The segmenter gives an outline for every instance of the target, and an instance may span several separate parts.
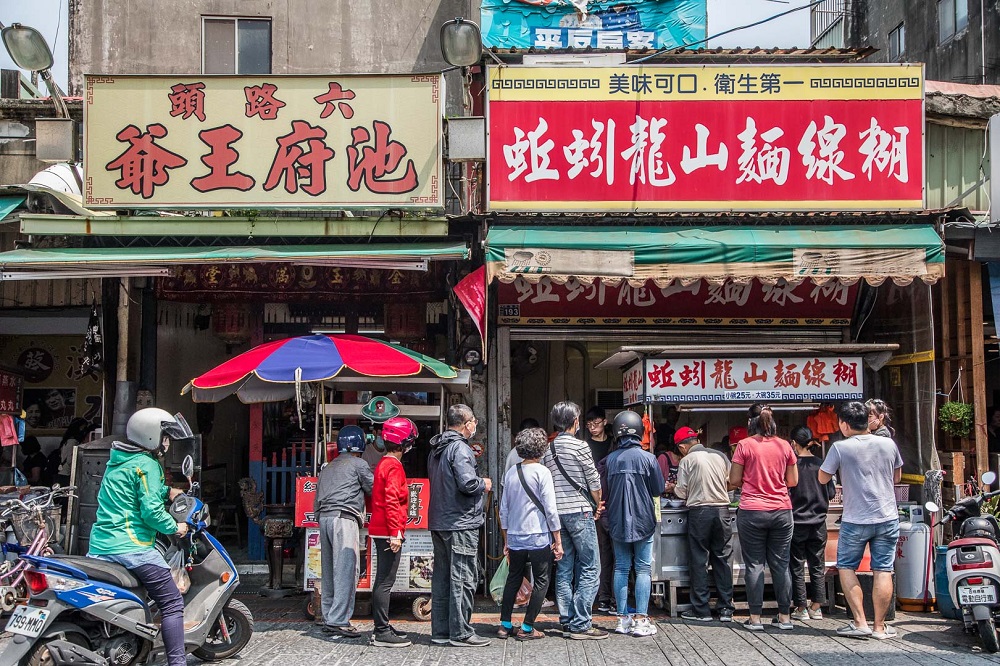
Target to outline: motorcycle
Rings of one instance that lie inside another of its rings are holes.
[[[946,512],[939,525],[954,521],[959,522],[958,537],[947,545],[947,572],[949,593],[962,612],[964,627],[968,633],[978,631],[981,644],[987,652],[996,653],[1000,648],[996,628],[996,619],[1000,614],[1000,524],[992,514],[982,515],[982,504],[993,497],[1000,496],[1000,490],[970,495],[962,499]],[[988,488],[996,479],[994,472],[986,472],[982,478],[983,486]],[[929,502],[924,505],[930,515],[935,515],[940,509],[935,503]]]
[[[31,595],[27,604],[16,607],[5,629],[14,635],[0,657],[0,664],[27,666],[134,666],[151,664],[165,657],[158,619],[138,580],[122,565],[83,556],[23,556],[29,565],[23,574]],[[249,642],[254,629],[252,615],[246,606],[232,597],[240,581],[234,563],[219,542],[206,530],[210,523],[209,507],[192,494],[197,486],[192,481],[193,461],[189,455],[181,466],[191,489],[175,499],[168,510],[177,521],[188,523],[188,536],[174,539],[173,548],[181,550],[190,586],[183,591],[186,651],[206,661],[224,660],[241,652]]]

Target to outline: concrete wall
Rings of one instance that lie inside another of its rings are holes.
[[[70,0],[70,89],[79,95],[84,73],[130,74],[159,73],[191,74],[201,72],[202,16],[265,17],[272,20],[272,73],[279,74],[356,73],[398,73],[439,71],[447,67],[440,53],[439,32],[442,23],[457,16],[472,17],[471,0],[242,0],[144,0],[140,3],[117,0]],[[459,99],[457,89],[448,97]]]
[[[910,0],[855,0],[856,5],[849,46],[875,46],[881,50],[867,60],[874,62],[888,62],[888,33],[903,21],[905,29],[905,46],[903,61],[926,63],[926,79],[978,84],[982,83],[983,59],[982,16],[985,8],[985,34],[986,46],[985,71],[987,84],[1000,84],[1000,0],[956,0],[968,3],[969,26],[942,44],[938,43],[937,3],[929,0],[918,2]]]

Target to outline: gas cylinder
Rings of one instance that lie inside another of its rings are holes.
[[[931,529],[923,522],[900,522],[899,527],[899,535],[895,565],[895,581],[897,601],[901,610],[922,612],[933,610],[935,599],[932,556]]]

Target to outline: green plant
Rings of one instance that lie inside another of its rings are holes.
[[[974,420],[974,413],[973,406],[967,403],[949,400],[940,407],[938,417],[942,431],[953,436],[964,437],[968,436],[972,429]]]

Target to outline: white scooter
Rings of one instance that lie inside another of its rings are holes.
[[[992,514],[982,515],[981,507],[985,501],[1000,494],[999,490],[991,492],[983,492],[962,499],[946,512],[940,524],[958,520],[957,538],[947,545],[947,571],[949,592],[957,607],[961,608],[965,629],[969,634],[977,630],[982,646],[987,652],[996,653],[1000,648],[996,628],[996,619],[1000,612],[1000,525]],[[996,479],[994,472],[986,472],[982,478],[983,487],[988,488]],[[929,501],[925,506],[930,515],[936,514],[940,507]]]

